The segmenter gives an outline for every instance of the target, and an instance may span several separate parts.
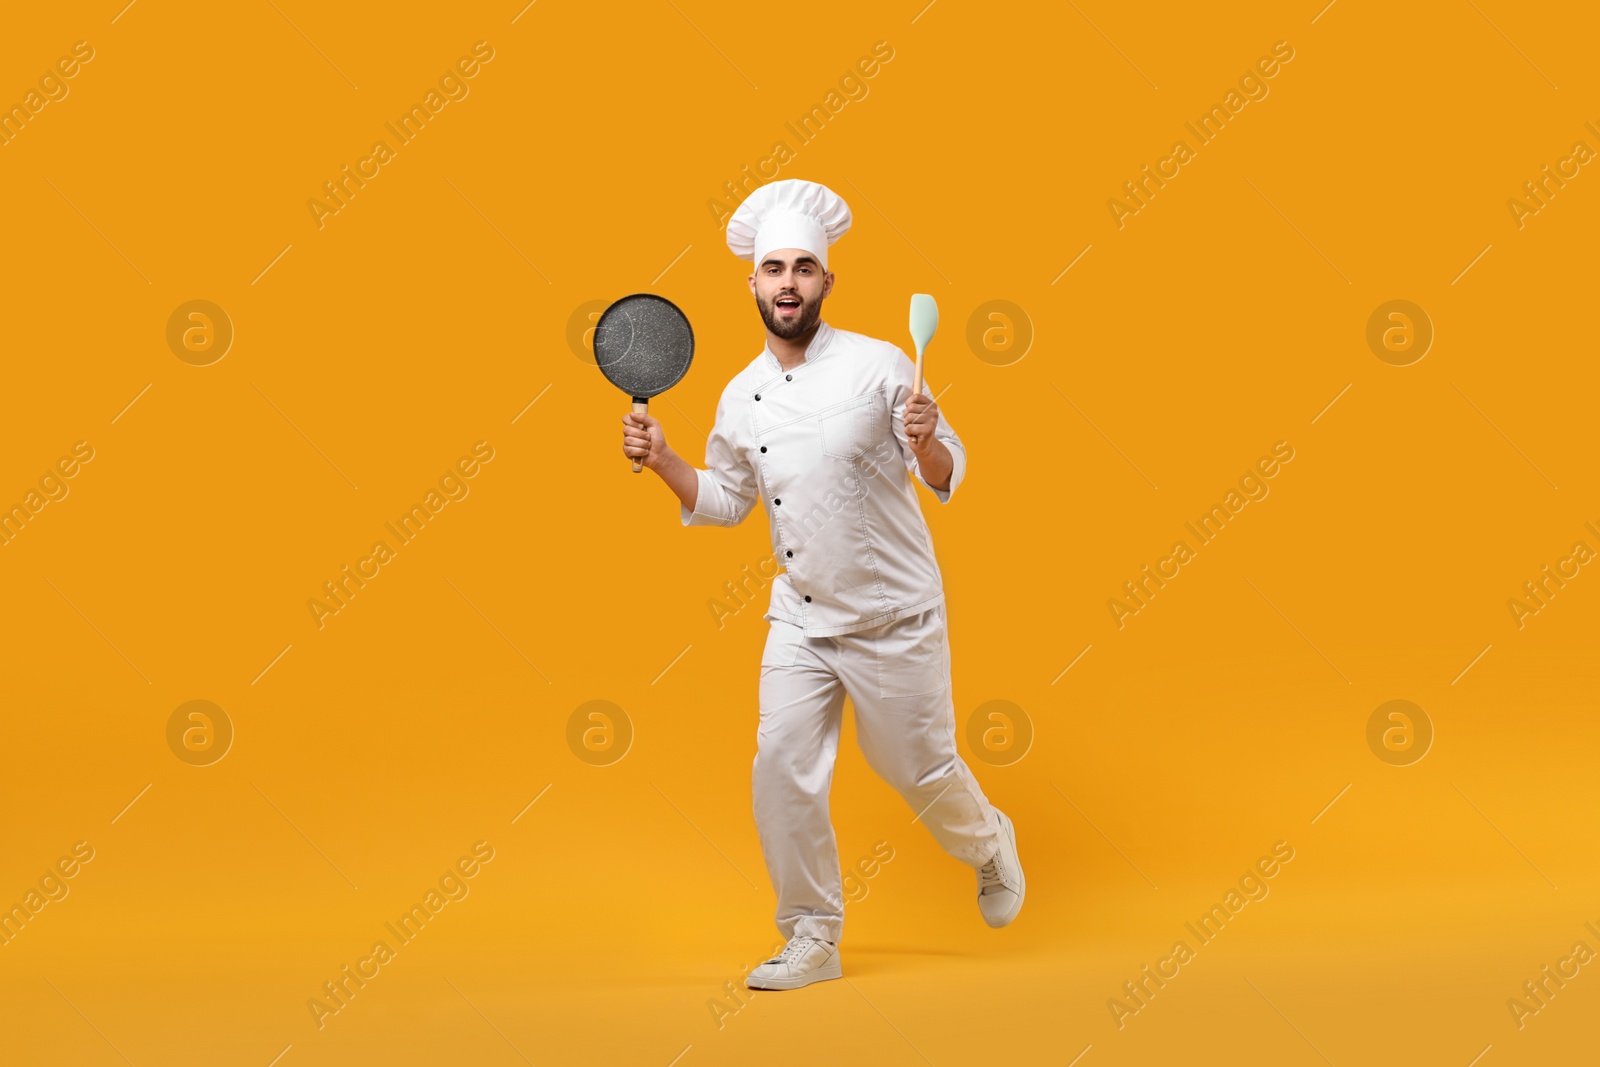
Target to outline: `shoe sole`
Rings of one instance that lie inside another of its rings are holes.
[[[1026,880],[1021,866],[1019,857],[1016,867],[1018,886],[1016,905],[999,921],[991,921],[985,916],[986,923],[992,928],[1000,928],[1010,924],[1020,911],[1025,898]],[[1009,839],[1013,853],[1017,851],[1015,838],[1014,827],[1009,818],[1005,816],[1005,821],[1002,828]]]
[[[783,990],[797,988],[819,981],[842,977],[842,966],[839,953],[835,952],[829,961],[806,975],[788,978],[774,978],[766,979],[748,976],[746,980],[747,988],[773,990]]]

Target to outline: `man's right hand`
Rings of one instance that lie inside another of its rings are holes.
[[[659,421],[650,415],[631,412],[623,416],[624,430],[624,455],[653,470],[677,496],[683,506],[692,513],[696,508],[699,490],[699,474],[696,468],[686,462],[669,448]]]
[[[657,419],[651,415],[631,412],[623,416],[624,430],[624,452],[627,457],[639,460],[644,467],[657,469],[662,461],[669,453],[661,425]]]

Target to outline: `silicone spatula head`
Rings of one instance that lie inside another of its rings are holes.
[[[938,324],[938,307],[934,297],[928,294],[913,294],[910,301],[909,320],[910,331],[918,356],[922,355],[927,345],[934,335]]]

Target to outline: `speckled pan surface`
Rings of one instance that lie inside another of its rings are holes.
[[[597,365],[612,384],[635,397],[648,398],[663,392],[681,380],[691,364],[694,348],[693,332],[687,318],[677,306],[665,298],[649,293],[639,293],[624,297],[611,304],[601,316],[594,333],[594,347]]]

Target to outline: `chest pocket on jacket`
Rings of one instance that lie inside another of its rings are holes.
[[[824,453],[830,457],[847,460],[856,460],[873,445],[876,435],[877,391],[856,398],[820,419]]]

